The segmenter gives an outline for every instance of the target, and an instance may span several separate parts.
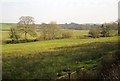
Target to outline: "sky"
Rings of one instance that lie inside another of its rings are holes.
[[[118,1],[120,0],[2,0],[1,6],[2,6],[0,10],[3,13],[0,13],[0,15],[2,18],[2,22],[5,23],[16,23],[18,22],[20,17],[23,16],[30,16],[34,17],[35,21],[35,23],[40,23],[45,22],[43,23],[48,23],[52,21],[54,21],[60,24],[61,23],[69,23],[73,22],[82,24],[83,23],[102,23],[116,21],[118,18]]]

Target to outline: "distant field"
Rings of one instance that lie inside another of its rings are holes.
[[[2,41],[11,40],[9,37],[9,33],[11,32],[7,31],[3,31],[2,34]],[[29,35],[28,34],[28,39],[33,39],[35,37],[33,37]],[[24,39],[24,35],[23,36],[22,34],[21,39]]]
[[[3,78],[10,78],[17,79],[19,78],[24,79],[28,79],[32,78],[32,79],[36,78],[43,79],[54,79],[60,76],[67,74],[67,71],[69,67],[71,71],[74,71],[83,67],[87,69],[91,69],[95,68],[98,63],[99,65],[100,60],[104,55],[108,54],[112,54],[116,51],[117,47],[117,37],[109,37],[107,38],[101,38],[91,39],[93,38],[87,39],[79,39],[73,38],[69,39],[55,40],[42,41],[29,43],[13,44],[4,44],[2,45],[3,57]]]
[[[74,37],[79,37],[88,36],[88,34],[89,30],[66,30],[64,31],[68,31],[72,32]]]
[[[11,27],[15,27],[17,25],[15,24],[7,23],[3,23],[2,26],[2,31],[9,31]]]
[[[73,33],[73,38],[80,37],[81,35],[81,37],[89,35],[88,34],[89,30],[63,30],[66,31],[71,31],[69,32]],[[2,40],[10,40],[9,35],[9,31],[3,31],[2,34]],[[28,39],[32,39],[34,37],[28,36]],[[22,40],[24,38],[22,35]],[[39,36],[39,31],[38,34]]]

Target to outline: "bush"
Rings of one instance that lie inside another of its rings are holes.
[[[105,24],[101,26],[101,33],[103,37],[111,37],[112,36],[118,35],[114,33],[117,33],[115,27],[109,24]],[[115,34],[115,35],[114,35]]]
[[[13,43],[16,42],[17,42],[20,37],[19,33],[18,35],[18,30],[15,28],[10,28],[10,31],[9,36]]]
[[[32,40],[28,39],[30,40],[25,41],[27,40],[13,40],[15,41],[7,40],[3,42],[6,44],[13,44],[22,43],[33,42],[40,41],[37,39],[30,39]]]
[[[62,38],[69,38],[73,37],[73,33],[69,31],[65,32],[62,33]]]
[[[86,35],[83,36],[78,36],[75,38],[82,39],[86,39],[91,38]]]
[[[100,36],[100,31],[95,29],[91,29],[93,30],[89,30],[90,37],[95,38],[101,37]]]

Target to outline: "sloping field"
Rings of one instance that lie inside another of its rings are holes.
[[[67,74],[68,70],[74,71],[83,67],[87,69],[91,69],[96,67],[97,64],[99,64],[100,60],[104,55],[109,54],[113,54],[117,49],[117,41],[118,41],[117,37],[109,37],[107,38],[101,38],[91,39],[93,38],[87,39],[74,39],[76,38],[57,40],[53,40],[34,42],[28,43],[10,44],[4,44],[2,45],[3,57],[3,78],[5,78],[10,79],[8,78],[17,79],[54,79],[63,75]]]

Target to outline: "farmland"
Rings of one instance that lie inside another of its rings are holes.
[[[119,7],[118,0],[104,0],[96,0],[93,2],[90,0],[81,1],[83,0],[30,0],[2,0],[1,3],[2,11],[1,15],[0,28],[1,32],[0,37],[1,47],[1,60],[0,75],[1,73],[0,79],[4,81],[19,81],[17,80],[24,81],[86,81],[84,80],[93,81],[95,80],[100,81],[120,81],[120,44],[119,40],[120,36],[120,19],[118,18],[120,16],[118,12],[120,12]],[[116,15],[118,13],[118,17]]]
[[[47,79],[55,79],[61,76],[63,76],[67,74],[69,69],[72,72],[76,71],[78,69],[84,68],[88,70],[93,69],[95,69],[100,63],[102,58],[107,55],[111,55],[115,53],[117,51],[118,45],[117,40],[118,42],[118,38],[117,36],[111,37],[91,38],[80,38],[88,35],[88,30],[63,30],[65,31],[69,31],[73,33],[73,37],[69,38],[62,39],[48,40],[33,42],[22,43],[14,44],[4,44],[2,45],[3,67],[3,79]],[[4,41],[6,40],[10,40],[9,35],[9,26],[8,28],[5,24],[3,27],[5,26],[5,28],[3,28],[2,40]],[[29,40],[33,38],[29,36]]]
[[[45,79],[46,77],[49,79],[53,79],[57,77],[57,76],[61,76],[65,74],[67,74],[67,69],[69,68],[73,71],[84,66],[86,68],[91,69],[89,68],[94,68],[100,61],[100,57],[101,59],[104,55],[113,53],[116,51],[117,45],[117,38],[115,37],[112,37],[108,38],[90,39],[70,39],[56,40],[37,42],[33,43],[19,44],[14,44],[4,45],[2,46],[3,50],[3,77],[6,78],[11,78],[11,77],[15,79],[22,78],[26,78],[31,79],[29,78],[35,79],[33,78],[42,79],[40,78]],[[89,64],[86,64],[86,62],[89,62]]]

